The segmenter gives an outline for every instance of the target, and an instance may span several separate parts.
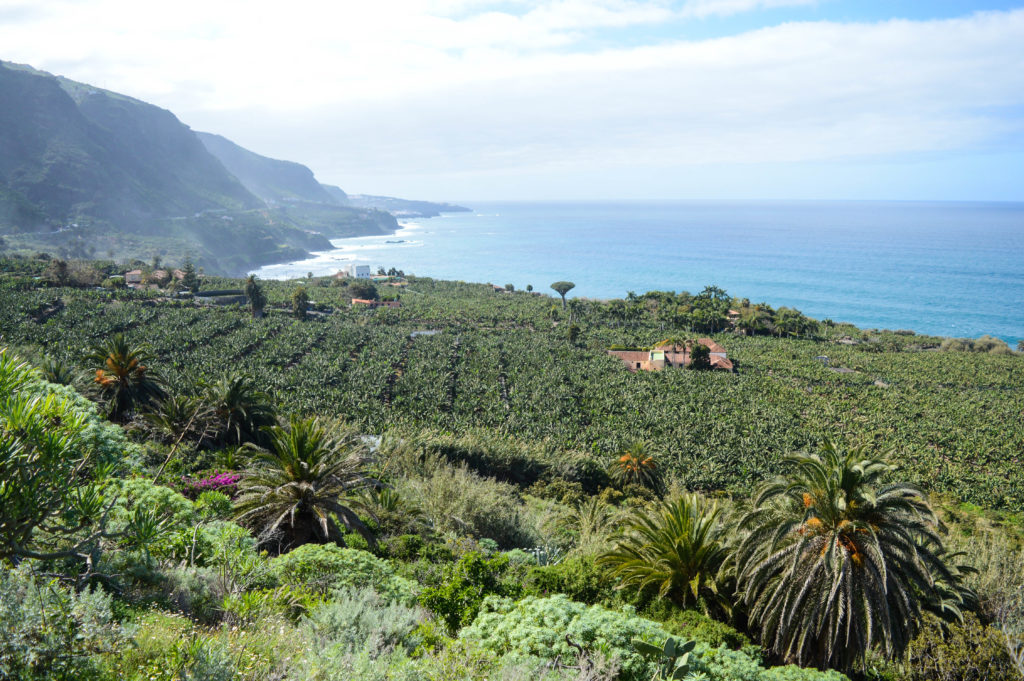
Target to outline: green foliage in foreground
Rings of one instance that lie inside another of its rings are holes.
[[[322,545],[306,544],[274,559],[271,563],[273,572],[282,583],[290,586],[309,588],[321,593],[327,593],[331,590],[352,587],[371,587],[385,598],[406,603],[415,601],[419,589],[416,584],[395,574],[394,569],[386,562],[365,551],[340,547],[330,544]]]
[[[962,583],[954,565],[947,563],[937,526],[937,518],[918,488],[906,484],[881,481],[896,469],[876,453],[861,447],[844,450],[827,441],[820,454],[792,456],[792,472],[762,486],[754,500],[754,508],[743,520],[741,526],[749,530],[737,553],[739,588],[764,645],[782,658],[799,664],[844,669],[863,668],[867,653],[877,647],[888,660],[902,655],[917,633],[923,609],[933,609],[957,620],[975,597]]]
[[[127,642],[131,632],[118,625],[112,617],[110,596],[96,589],[76,593],[35,575],[28,569],[0,569],[0,678],[16,681],[33,681],[40,679],[59,681],[85,681],[101,678],[97,654],[114,652]]]
[[[696,607],[730,609],[727,594],[719,592],[719,573],[730,556],[725,528],[716,505],[692,494],[683,494],[647,512],[639,512],[627,521],[616,547],[599,560],[612,569],[612,575],[620,580],[621,586],[655,590],[659,598],[666,598],[682,608]]]
[[[577,653],[566,641],[567,636],[580,646],[617,659],[623,678],[634,681],[650,677],[656,670],[633,648],[632,639],[637,638],[653,641],[663,641],[669,636],[657,624],[627,612],[617,612],[597,606],[589,606],[569,600],[566,596],[557,595],[546,598],[527,597],[518,602],[499,596],[488,597],[474,622],[459,633],[461,639],[475,642],[497,654],[525,658],[553,659],[559,657],[569,660],[575,659]]]
[[[486,597],[493,595],[509,597],[518,595],[520,588],[503,582],[501,578],[510,563],[506,556],[485,557],[478,552],[472,552],[463,556],[442,578],[442,583],[423,592],[419,601],[438,616],[447,626],[449,633],[453,634],[476,618]]]
[[[628,609],[618,611],[574,602],[561,594],[545,598],[528,597],[516,602],[511,599],[493,596],[485,600],[481,613],[471,625],[460,632],[459,638],[476,644],[503,657],[518,661],[563,659],[575,660],[579,651],[568,644],[570,640],[581,647],[590,657],[614,659],[624,681],[650,679],[659,673],[659,661],[650,660],[635,649],[634,638],[662,647],[670,635],[656,623],[638,616]],[[847,678],[839,673],[787,667],[768,669],[762,667],[755,648],[738,651],[696,644],[689,667],[695,672],[706,674],[711,681],[761,681],[791,679],[805,681],[841,681]]]
[[[16,563],[27,558],[89,558],[97,549],[97,544],[104,532],[103,521],[112,503],[102,495],[100,480],[117,467],[115,457],[119,451],[132,452],[120,431],[100,422],[91,406],[66,387],[44,384],[36,373],[5,350],[0,349],[0,561],[8,560]]]
[[[327,431],[317,420],[292,417],[287,427],[274,426],[268,430],[269,448],[258,453],[256,460],[239,483],[240,495],[237,504],[237,519],[255,527],[263,543],[284,548],[292,548],[310,542],[339,541],[343,535],[338,525],[357,531],[372,543],[374,537],[355,511],[366,506],[357,493],[378,484],[366,474],[365,446],[357,434],[349,432],[337,437]]]

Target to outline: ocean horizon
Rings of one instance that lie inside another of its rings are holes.
[[[396,234],[332,240],[335,249],[315,254],[310,259],[254,269],[258,277],[279,279],[332,274],[350,262],[400,270],[420,276],[527,287],[550,294],[549,283],[566,279],[577,284],[570,296],[609,299],[654,290],[699,292],[705,285],[716,285],[737,297],[797,308],[812,317],[853,323],[862,328],[909,329],[919,333],[958,337],[998,336],[1013,345],[1024,338],[1024,203],[825,201],[569,201],[565,202],[469,202],[470,212],[445,214],[437,218],[404,220]]]

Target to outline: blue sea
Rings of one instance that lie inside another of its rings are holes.
[[[851,322],[863,328],[911,329],[921,333],[960,337],[999,336],[1014,345],[1024,337],[1024,203],[832,202],[685,202],[557,202],[471,203],[472,212],[405,221],[395,235],[334,240],[335,250],[317,254],[310,260],[265,267],[255,272],[266,279],[332,274],[350,262],[397,268],[420,276],[533,287],[547,293],[550,282],[567,279],[577,284],[570,295],[608,299],[651,290],[697,291],[712,283],[739,297],[797,308],[809,316]]]

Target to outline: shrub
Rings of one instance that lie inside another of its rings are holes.
[[[741,650],[731,650],[724,646],[709,648],[699,643],[695,652],[699,653],[698,667],[713,681],[849,681],[846,676],[834,670],[822,671],[811,668],[803,668],[793,665],[765,669],[760,663],[761,651],[755,646],[748,646]]]
[[[75,593],[67,591],[55,584],[43,581],[22,567],[14,570],[0,569],[0,678],[14,681],[44,679],[76,681],[95,677],[98,672],[93,655],[114,650],[126,640],[126,633],[112,618],[109,595],[97,590]]]
[[[457,468],[441,465],[427,477],[407,481],[411,495],[416,498],[416,503],[438,532],[454,531],[478,538],[492,538],[505,548],[533,546],[535,539],[523,520],[521,507],[516,498],[516,490],[512,485],[481,477],[464,466]]]
[[[550,660],[556,658],[575,659],[575,652],[566,641],[566,636],[585,648],[599,649],[619,661],[623,680],[649,679],[655,670],[634,650],[631,639],[638,638],[662,644],[669,635],[655,623],[637,616],[629,610],[615,611],[598,606],[589,606],[572,601],[562,594],[547,598],[527,597],[518,602],[499,596],[488,597],[475,621],[459,633],[460,640],[476,642],[482,647],[498,655],[525,661],[532,659]]]
[[[612,601],[615,597],[614,585],[610,580],[605,570],[596,564],[593,558],[587,557],[572,556],[555,565],[534,568],[530,570],[527,581],[531,592],[541,595],[560,593],[565,594],[573,600],[591,604]]]
[[[400,645],[410,652],[417,647],[420,641],[413,633],[425,618],[425,613],[421,609],[385,600],[371,588],[343,589],[336,592],[332,600],[315,607],[302,624],[323,646],[335,645],[349,652],[365,650],[377,653],[390,651]]]
[[[386,555],[399,560],[407,561],[416,559],[420,554],[424,546],[424,541],[422,537],[418,535],[411,534],[390,538],[382,543],[382,548]]]
[[[750,638],[727,624],[713,619],[695,610],[676,610],[663,624],[664,628],[671,634],[702,643],[713,649],[723,645],[732,650],[739,650],[751,644]]]
[[[186,495],[194,498],[208,491],[219,491],[231,496],[237,492],[237,484],[242,477],[240,473],[226,471],[219,473],[213,474],[201,479],[182,478],[182,484]]]
[[[224,595],[216,593],[216,572],[208,568],[172,568],[163,572],[163,587],[167,596],[168,604],[176,610],[204,623],[213,623],[219,616],[219,608]]]
[[[453,635],[461,626],[469,624],[477,615],[485,597],[489,595],[516,596],[520,590],[518,583],[504,583],[501,578],[509,567],[509,559],[502,555],[486,558],[478,552],[472,552],[463,556],[448,572],[440,585],[425,590],[420,597],[420,602],[440,617]]]
[[[194,504],[196,514],[202,519],[215,519],[226,520],[231,517],[233,510],[232,500],[226,494],[216,491],[207,491],[200,494]]]
[[[1007,651],[1003,634],[995,628],[982,625],[976,616],[965,612],[963,624],[941,622],[935,615],[926,615],[922,631],[911,643],[909,649],[910,664],[905,677],[908,681],[1018,681],[1021,677]]]
[[[294,586],[305,586],[319,593],[326,593],[331,590],[346,587],[370,587],[387,598],[406,603],[414,602],[419,589],[415,583],[396,575],[393,569],[387,562],[361,550],[341,547],[331,544],[307,544],[272,560],[272,569],[283,584]]]

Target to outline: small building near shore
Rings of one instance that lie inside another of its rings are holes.
[[[668,367],[687,367],[691,361],[689,348],[683,344],[675,343],[662,343],[649,350],[607,350],[608,354],[619,358],[632,373],[640,370],[651,371],[658,371]],[[709,338],[700,338],[696,342],[708,348],[711,368],[719,370],[733,371],[735,365],[728,359],[726,349]]]

